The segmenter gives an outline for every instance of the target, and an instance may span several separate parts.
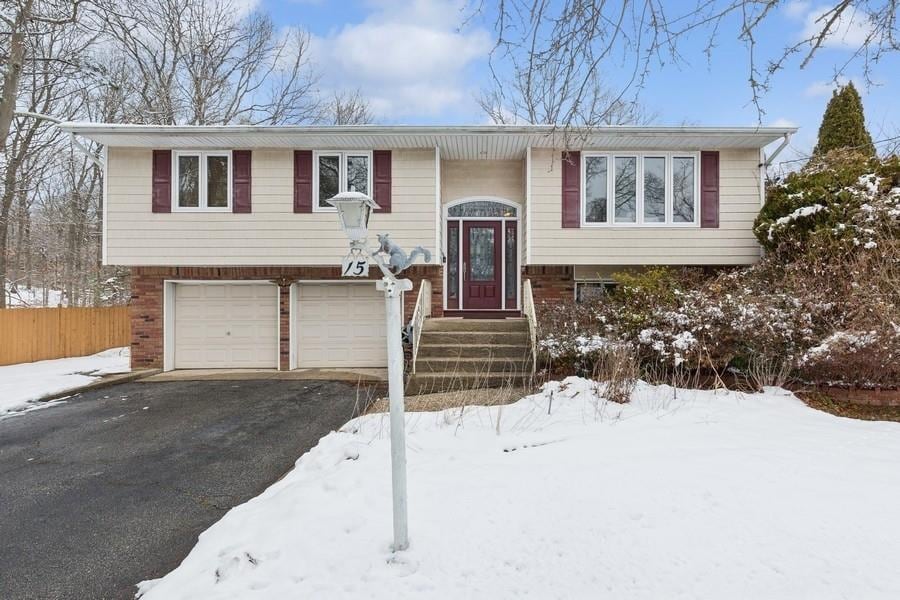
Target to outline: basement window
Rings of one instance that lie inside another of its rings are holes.
[[[584,280],[575,282],[575,299],[576,303],[585,303],[605,298],[613,293],[618,285],[616,281],[609,279],[603,279],[601,280]]]
[[[230,151],[175,151],[173,155],[173,194],[176,200],[174,209],[178,211],[227,211],[231,209],[232,193],[232,164]]]

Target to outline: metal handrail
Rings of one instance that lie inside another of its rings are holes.
[[[537,355],[537,319],[535,309],[531,282],[530,279],[526,279],[523,286],[523,312],[528,324],[530,343],[532,358],[532,369],[531,374],[534,375],[536,371]]]
[[[412,330],[412,356],[411,373],[415,375],[416,369],[416,363],[421,334],[424,327],[425,318],[431,315],[431,303],[432,287],[429,279],[422,279],[412,318],[410,323]]]

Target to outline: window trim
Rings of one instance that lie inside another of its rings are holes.
[[[370,197],[374,199],[373,180],[374,167],[372,150],[314,150],[313,155],[313,175],[312,179],[313,199],[312,206],[313,212],[335,212],[336,208],[329,206],[320,206],[319,201],[319,156],[339,156],[339,193],[345,192],[347,185],[347,157],[366,156],[368,161],[368,179],[367,184]]]
[[[619,229],[636,228],[700,228],[700,151],[647,151],[582,151],[580,170],[580,207],[582,228],[615,228]],[[616,157],[634,157],[638,159],[636,178],[637,197],[635,222],[615,222],[615,161]],[[665,220],[661,222],[644,222],[644,158],[665,158],[666,177],[665,204]],[[590,157],[605,157],[607,161],[607,222],[595,222],[587,221],[586,172],[586,160]],[[694,162],[694,220],[690,222],[674,222],[673,217],[674,190],[673,185],[674,174],[673,162],[674,158],[692,158]]]
[[[232,212],[233,192],[233,155],[232,150],[217,149],[211,150],[194,150],[184,149],[172,151],[172,212]],[[208,185],[207,168],[207,159],[211,156],[224,156],[228,158],[227,181],[227,205],[223,207],[209,207],[207,192]],[[199,160],[199,207],[181,207],[180,202],[180,196],[179,183],[180,179],[178,159],[183,156],[197,156]]]

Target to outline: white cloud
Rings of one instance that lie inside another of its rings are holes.
[[[376,115],[389,119],[411,114],[432,116],[466,101],[469,95],[464,79],[466,69],[475,61],[485,57],[491,48],[491,38],[486,30],[458,31],[458,24],[462,17],[461,5],[433,0],[417,0],[407,3],[391,0],[378,0],[369,3],[375,10],[362,23],[347,25],[328,36],[314,38],[312,50],[316,63],[323,72],[323,85],[333,88],[360,88],[364,96],[370,98]]]
[[[843,11],[838,21],[830,26],[830,33],[823,39],[822,46],[829,48],[841,48],[854,50],[860,47],[865,41],[872,29],[871,21],[863,10],[856,10],[851,6]],[[796,0],[786,4],[784,9],[787,16],[795,20],[803,22],[803,29],[800,35],[802,39],[816,39],[830,19],[830,12],[834,7],[830,5],[812,7],[811,1],[803,0]]]
[[[787,3],[784,8],[785,13],[790,17],[796,19],[803,19],[810,10],[810,2],[807,0],[794,0]]]
[[[854,78],[838,77],[837,81],[831,80],[816,81],[807,86],[804,91],[804,94],[809,97],[830,97],[835,89],[839,86],[843,86],[852,81],[860,94],[865,94],[866,88],[859,79]]]
[[[785,118],[778,118],[769,125],[775,127],[798,127],[797,123],[789,119]]]
[[[260,4],[260,0],[230,0],[231,7],[238,16],[242,17],[249,14],[258,8]]]

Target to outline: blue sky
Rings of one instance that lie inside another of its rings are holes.
[[[463,13],[459,2],[435,0],[256,0],[258,7],[270,13],[280,26],[297,25],[311,31],[314,58],[324,88],[359,88],[370,99],[379,122],[418,124],[466,124],[487,122],[475,100],[480,90],[490,85],[487,59],[493,40],[491,23],[476,19],[460,28]],[[703,52],[706,37],[699,35],[680,48],[684,63],[654,68],[639,99],[656,116],[655,124],[732,125],[755,125],[759,119],[747,81],[747,53],[733,26],[723,28],[710,63]],[[808,152],[814,144],[821,115],[831,93],[834,69],[851,58],[853,41],[865,30],[857,23],[848,23],[842,35],[832,38],[811,65],[800,71],[797,59],[774,77],[772,88],[763,99],[764,125],[795,125],[801,128],[785,158]],[[900,57],[884,58],[872,74],[878,85],[867,88],[862,79],[861,64],[851,64],[846,74],[855,81],[863,96],[869,128],[875,140],[900,133],[900,117],[894,108],[900,89],[891,76],[900,72]],[[762,58],[775,55],[787,43],[799,39],[826,2],[795,0],[785,3],[769,17],[757,38]],[[617,73],[609,73],[609,80],[615,81]]]

